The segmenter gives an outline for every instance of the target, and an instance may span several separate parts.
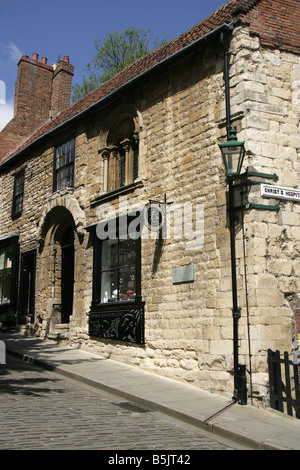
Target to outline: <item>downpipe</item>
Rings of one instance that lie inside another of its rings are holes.
[[[237,293],[236,266],[235,235],[234,210],[234,187],[232,178],[228,178],[229,190],[229,207],[230,229],[231,259],[232,291],[232,296],[233,306],[232,310],[233,320],[233,351],[234,373],[234,390],[233,403],[237,403],[241,405],[247,405],[246,366],[239,364],[238,345],[239,337],[238,328],[238,324],[241,313],[239,306],[238,308]],[[231,124],[230,95],[229,70],[229,58],[230,54],[228,49],[225,45],[224,33],[222,31],[220,38],[220,42],[222,43],[224,50],[224,71],[225,93],[226,115],[226,129],[227,139],[229,139]]]

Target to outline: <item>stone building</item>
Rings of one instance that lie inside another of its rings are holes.
[[[239,141],[243,141],[246,149],[242,172],[247,183],[236,186],[236,220],[236,264],[238,299],[241,310],[238,341],[240,363],[246,365],[248,390],[252,397],[265,403],[268,399],[267,348],[292,351],[292,344],[300,332],[299,261],[300,240],[299,171],[300,63],[299,0],[231,0],[189,31],[136,62],[78,102],[69,107],[70,88],[73,69],[67,57],[51,68],[45,59],[22,57],[18,65],[15,101],[15,116],[0,134],[0,322],[16,324],[19,329],[53,341],[65,340],[68,344],[208,390],[231,396],[233,388],[233,345],[231,255],[227,211],[227,185],[219,145],[227,139],[229,127],[236,127]],[[290,189],[284,198],[277,192],[278,186]],[[270,192],[261,195],[262,182]]]

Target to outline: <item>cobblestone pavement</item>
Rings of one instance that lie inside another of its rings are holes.
[[[7,354],[7,363],[0,366],[0,449],[19,450],[61,450],[65,449],[90,450],[180,450],[223,450],[238,448],[226,441],[202,430],[171,419],[157,412],[146,410],[123,400],[119,397],[106,393],[62,376],[27,363]]]

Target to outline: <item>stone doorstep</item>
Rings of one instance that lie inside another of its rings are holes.
[[[55,331],[49,332],[47,335],[47,339],[51,340],[60,341],[67,341],[69,337],[69,325],[68,323],[66,324],[55,324]]]

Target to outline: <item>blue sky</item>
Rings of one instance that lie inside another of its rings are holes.
[[[134,26],[138,28],[150,29],[155,36],[165,32],[170,40],[191,28],[226,2],[226,0],[153,0],[146,2],[139,0],[102,0],[98,1],[92,0],[53,0],[49,2],[44,2],[40,0],[0,0],[0,131],[13,116],[13,108],[14,90],[17,73],[17,62],[23,54],[32,57],[33,52],[39,54],[39,61],[43,57],[47,57],[49,66],[67,54],[75,68],[73,80],[73,84],[80,83],[86,63],[89,61],[95,39],[103,38],[112,30],[122,31],[125,27]]]

